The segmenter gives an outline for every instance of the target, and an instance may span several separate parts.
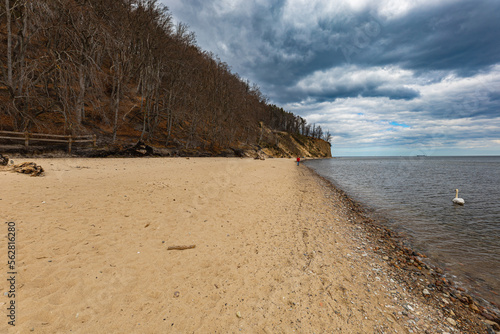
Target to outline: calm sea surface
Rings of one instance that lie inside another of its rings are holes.
[[[405,235],[413,247],[423,252],[444,269],[459,282],[484,298],[500,304],[500,157],[370,157],[368,158],[339,158],[308,161],[307,165],[348,194],[352,198],[365,205],[372,217],[381,219],[388,227]],[[452,205],[456,187],[459,189],[459,196],[465,200],[465,206]]]

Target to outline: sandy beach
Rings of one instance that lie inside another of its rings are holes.
[[[30,159],[45,168],[45,176],[35,177],[0,170],[0,209],[2,224],[0,246],[1,274],[0,287],[0,333],[335,333],[486,333],[486,327],[472,315],[463,318],[460,314],[428,303],[421,291],[410,290],[411,283],[400,281],[384,255],[377,251],[380,246],[360,225],[347,202],[324,181],[302,165],[298,167],[292,159],[166,158],[111,159]],[[7,315],[9,285],[7,271],[7,225],[3,222],[14,222],[16,230],[16,327],[9,326]],[[194,246],[184,250],[167,250],[170,246]],[[438,297],[446,303],[446,295]]]

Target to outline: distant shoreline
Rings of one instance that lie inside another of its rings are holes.
[[[334,156],[331,158],[420,158],[424,157],[429,158],[450,158],[471,157],[500,157],[500,154],[494,154],[490,155],[410,155],[406,156],[402,155],[386,156]]]

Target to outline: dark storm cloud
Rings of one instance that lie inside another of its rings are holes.
[[[297,101],[308,97],[309,98],[317,102],[331,101],[340,98],[367,97],[386,97],[392,100],[410,100],[420,96],[419,92],[414,89],[403,87],[380,87],[375,83],[367,83],[362,85],[352,86],[340,85],[336,87],[326,87],[322,90],[317,92],[305,90],[304,91],[292,89],[287,100],[290,101]]]
[[[385,26],[379,42],[374,45],[370,52],[361,55],[360,60],[367,64],[383,65],[388,64],[399,64],[401,67],[424,71],[431,70],[452,70],[461,75],[472,75],[484,68],[497,63],[500,52],[500,43],[497,42],[500,29],[500,21],[497,16],[500,11],[500,1],[461,1],[446,4],[441,6],[424,7],[389,23]]]
[[[462,75],[471,75],[484,68],[498,62],[500,47],[498,42],[500,1],[463,1],[415,8],[409,13],[393,20],[386,19],[371,6],[357,12],[346,10],[333,17],[329,17],[320,12],[300,26],[292,20],[283,20],[284,1],[276,1],[271,4],[258,4],[243,1],[237,8],[229,10],[224,3],[192,1],[190,5],[184,4],[171,6],[175,16],[188,21],[202,41],[202,46],[213,50],[232,64],[237,63],[244,65],[243,71],[254,74],[256,80],[266,83],[283,84],[293,82],[314,71],[350,63],[366,66],[381,66],[398,64],[400,67],[422,71],[429,70],[453,70]],[[221,41],[229,46],[226,51],[219,45]]]

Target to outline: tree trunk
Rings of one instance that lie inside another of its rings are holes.
[[[85,89],[86,89],[85,85],[86,77],[83,64],[79,64],[79,92],[77,106],[77,124],[81,124],[85,116]]]
[[[171,134],[172,125],[173,121],[173,113],[171,108],[172,98],[172,91],[170,91],[169,94],[168,103],[166,107],[167,109],[167,135],[166,144],[164,145],[168,146],[170,140]]]
[[[114,115],[113,136],[113,143],[115,143],[117,135],[118,124],[119,108],[120,103],[121,87],[121,66],[118,60],[117,62],[117,70],[115,87],[114,92]]]
[[[10,2],[9,0],[5,0],[6,13],[7,25],[7,83],[11,92],[12,95],[13,93],[13,87],[12,71],[13,73],[12,66],[12,34],[11,17]]]

